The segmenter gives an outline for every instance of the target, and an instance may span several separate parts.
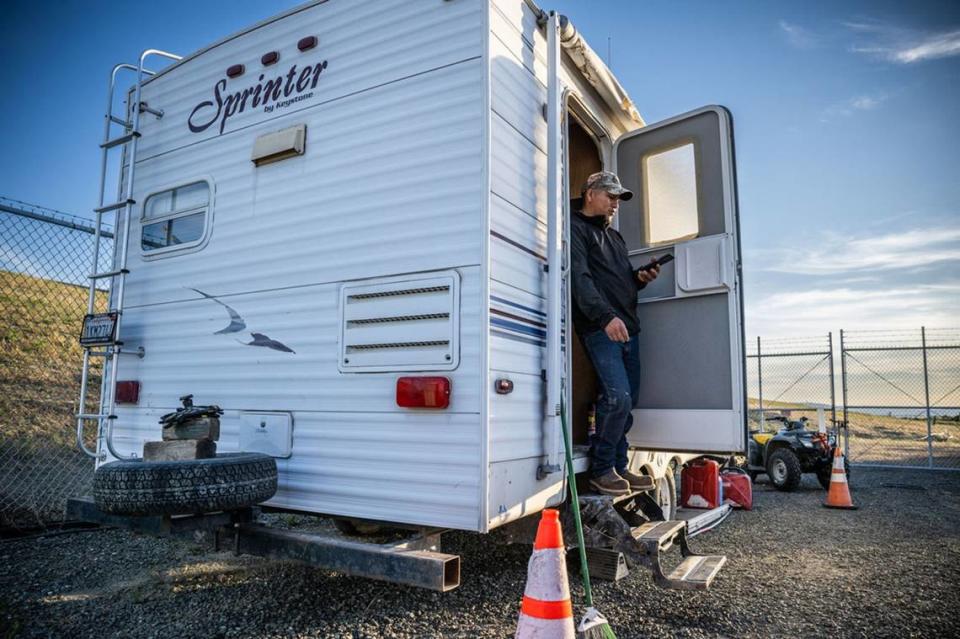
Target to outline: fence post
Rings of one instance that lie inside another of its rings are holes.
[[[757,355],[758,377],[758,393],[759,415],[759,428],[760,432],[765,432],[765,425],[763,405],[762,378],[762,368],[761,345],[761,338],[758,334],[757,339]]]
[[[921,326],[921,335],[923,362],[924,383],[925,393],[925,403],[927,430],[928,468],[933,468],[932,441],[932,432],[931,411],[929,389],[929,380],[928,371],[927,352],[925,336],[925,327]]]
[[[836,409],[835,386],[834,368],[832,332],[828,332],[829,367],[830,388],[831,406],[831,420],[838,438],[839,438],[839,429],[836,420]]]
[[[847,375],[845,361],[844,330],[840,329],[841,370],[843,413],[844,445],[844,455],[851,463],[855,463],[850,459],[849,444],[849,431],[848,410]],[[838,439],[839,437],[839,428],[838,430]],[[840,445],[838,440],[837,445]]]

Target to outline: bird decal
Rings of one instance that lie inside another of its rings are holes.
[[[192,290],[222,306],[227,310],[230,318],[230,324],[226,327],[213,334],[225,334],[239,332],[246,328],[245,322],[236,310],[212,296],[196,288],[186,287]]]
[[[295,353],[294,351],[282,343],[271,339],[262,333],[251,333],[254,341],[244,344],[251,346],[261,346],[284,352]]]
[[[220,305],[226,310],[229,316],[230,322],[226,327],[213,333],[216,334],[223,334],[238,333],[244,331],[247,327],[245,321],[235,309],[213,296],[195,288],[187,287],[187,288]],[[249,342],[245,342],[237,340],[238,343],[249,346],[265,347],[273,350],[295,354],[295,351],[281,342],[272,339],[263,333],[255,332],[249,333],[253,340]]]

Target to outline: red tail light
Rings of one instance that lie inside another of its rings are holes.
[[[450,379],[444,377],[402,377],[397,379],[396,401],[399,406],[410,408],[436,408],[443,409],[449,406],[451,387]]]
[[[118,381],[116,385],[115,402],[123,404],[137,404],[139,399],[140,381]]]

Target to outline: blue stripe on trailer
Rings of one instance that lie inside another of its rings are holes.
[[[499,327],[540,338],[546,338],[546,331],[521,324],[497,318],[491,318],[490,321],[491,325],[499,326]]]
[[[490,298],[492,300],[504,304],[538,315],[542,317],[546,317],[546,313],[540,311],[511,301],[506,299],[491,295]]]

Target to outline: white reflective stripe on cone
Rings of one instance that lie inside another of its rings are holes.
[[[566,565],[564,554],[561,549],[551,548],[533,551],[528,564],[528,576],[524,594],[528,597],[544,601],[562,601],[570,599],[570,594],[567,580]]]
[[[521,613],[514,639],[575,639],[576,633],[572,617],[561,619],[543,619],[532,617]]]
[[[833,470],[831,477],[831,482],[840,483],[847,483],[847,480],[845,472],[841,470],[842,471]]]

